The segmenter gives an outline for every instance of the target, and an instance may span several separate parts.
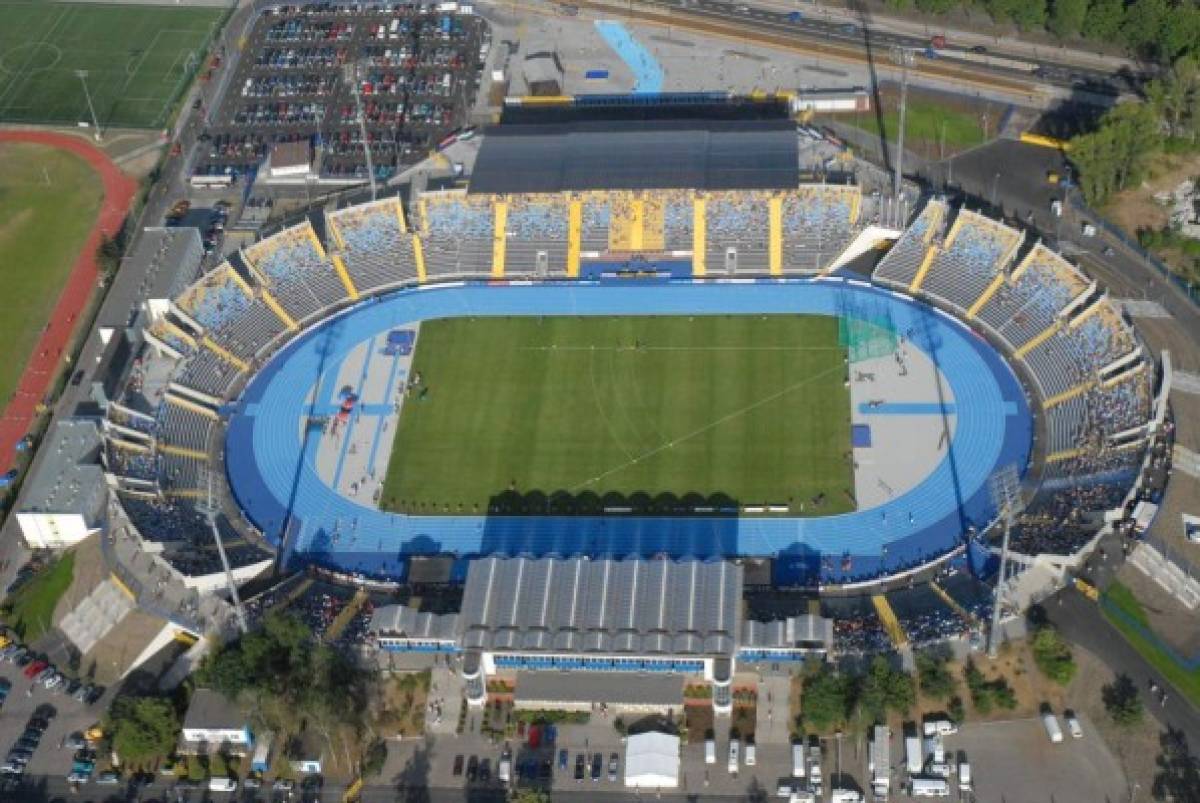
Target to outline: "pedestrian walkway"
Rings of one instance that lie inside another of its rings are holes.
[[[634,74],[633,93],[657,93],[662,91],[664,80],[663,69],[652,54],[630,34],[623,24],[614,21],[596,20],[595,27],[605,41],[625,63]]]

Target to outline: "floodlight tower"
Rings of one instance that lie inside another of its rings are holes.
[[[197,509],[203,514],[207,520],[213,536],[226,577],[228,587],[234,607],[236,618],[240,631],[244,634],[248,632],[247,620],[227,557],[216,520],[217,508],[213,500],[211,474],[206,473],[206,497],[202,505],[198,505]]]
[[[994,597],[992,617],[989,634],[988,656],[995,659],[998,649],[1001,606],[1008,556],[1010,534],[1013,521],[1025,506],[1021,495],[1019,474],[1015,465],[1009,464],[997,470],[989,479],[989,491],[994,504],[1003,518],[1004,529],[999,570]]]
[[[901,88],[897,150],[895,161],[894,196],[897,200],[900,198],[902,181],[902,167],[904,148],[908,78],[908,71],[914,62],[914,52],[911,48],[901,47],[896,47],[891,50],[891,56],[894,63],[901,67]]]
[[[377,189],[372,159],[365,122],[365,117],[362,107],[360,90],[361,70],[361,63],[347,63],[344,68],[344,78],[350,86],[355,102],[357,120],[359,127],[369,181],[372,201],[376,200]]]
[[[94,132],[94,137],[97,141],[101,141],[102,137],[101,131],[86,80],[89,74],[88,70],[78,69],[73,72],[81,81],[87,104],[91,115]]]

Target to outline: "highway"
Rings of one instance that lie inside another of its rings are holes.
[[[877,24],[864,25],[815,11],[790,11],[715,0],[639,0],[636,4],[590,0],[577,0],[559,5],[565,9],[585,9],[759,43],[763,45],[793,49],[800,45],[815,53],[860,64],[869,60],[881,68],[894,69],[892,52],[897,48],[916,52],[911,68],[916,74],[953,81],[972,78],[995,89],[1028,95],[1036,86],[1055,88],[1060,98],[1066,93],[1086,93],[1100,98],[1116,96],[1135,91],[1141,78],[1127,70],[1075,65],[1061,60],[1002,52],[974,44],[974,50],[950,47],[937,51],[936,59],[925,55],[930,43],[929,37],[887,30]]]

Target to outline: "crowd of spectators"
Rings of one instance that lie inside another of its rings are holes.
[[[234,268],[226,261],[207,274],[179,299],[180,308],[208,331],[221,332],[229,325],[237,321],[240,316],[250,305],[251,299],[241,288],[234,277]]]
[[[515,196],[507,203],[506,236],[522,240],[546,240],[565,243],[568,236],[568,208],[564,197],[556,195],[537,196]]]

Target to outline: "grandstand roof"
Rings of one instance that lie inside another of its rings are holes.
[[[105,304],[97,322],[99,326],[120,327],[128,324],[131,310],[143,302],[153,305],[158,301],[163,305],[175,298],[196,278],[204,252],[199,229],[189,226],[173,227],[147,227],[137,239],[136,247],[130,252],[107,297],[115,302]]]
[[[473,193],[499,193],[658,189],[792,189],[799,183],[798,148],[794,125],[790,120],[729,120],[691,119],[683,120],[583,121],[562,124],[516,124],[489,127],[480,148],[468,190]]]
[[[467,649],[537,650],[689,654],[727,654],[733,651],[737,633],[742,582],[741,568],[729,562],[650,560],[488,558],[473,561],[468,572],[459,623]]]

